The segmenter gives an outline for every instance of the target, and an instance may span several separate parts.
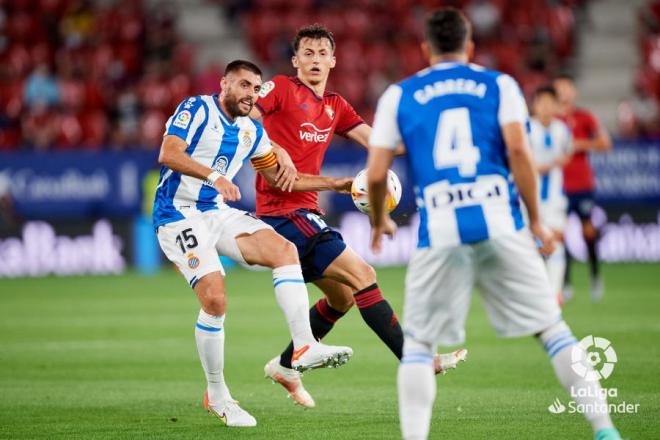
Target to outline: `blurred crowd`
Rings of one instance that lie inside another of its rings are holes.
[[[575,50],[576,14],[585,1],[576,0],[392,0],[387,2],[371,0],[225,0],[233,17],[240,19],[247,31],[250,44],[261,60],[277,72],[292,72],[290,64],[290,40],[300,26],[315,22],[323,23],[333,32],[337,42],[337,65],[330,78],[330,88],[340,91],[367,120],[371,120],[377,98],[387,84],[417,71],[426,65],[419,48],[423,34],[423,18],[427,11],[441,5],[451,5],[462,9],[473,23],[477,51],[474,62],[515,75],[527,94],[548,81],[556,74],[566,69]]]
[[[212,64],[197,73],[194,68],[195,51],[177,32],[176,23],[180,2],[115,0],[0,0],[0,150],[41,149],[158,148],[166,119],[181,100],[191,94],[217,92],[223,66]],[[510,73],[519,81],[527,95],[559,73],[570,69],[575,50],[576,23],[586,0],[296,0],[206,0],[223,7],[232,22],[240,24],[259,62],[270,72],[294,74],[290,64],[290,40],[299,26],[320,21],[335,33],[338,62],[329,87],[342,93],[367,120],[371,121],[377,98],[387,84],[421,68],[425,65],[419,47],[424,13],[440,4],[461,7],[473,23],[477,50],[474,62]],[[625,136],[657,136],[660,89],[660,1],[653,1],[640,12],[640,47],[644,61],[637,79],[636,95],[619,106],[619,124]]]
[[[29,0],[0,0],[0,150],[27,148],[37,150],[75,148],[91,149],[145,146],[152,149],[159,146],[164,124],[173,107],[186,96],[208,83],[206,79],[193,77],[193,49],[179,38],[175,25],[176,11],[171,1],[147,10],[141,1]],[[217,71],[214,77],[217,86]]]
[[[618,112],[619,136],[629,138],[660,138],[660,0],[648,1],[646,6],[640,9],[638,16],[638,42],[640,53],[641,63],[638,69],[634,86],[635,92],[633,96],[619,104]]]

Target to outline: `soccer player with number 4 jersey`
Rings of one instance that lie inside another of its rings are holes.
[[[465,323],[473,287],[478,285],[489,319],[499,335],[507,337],[534,335],[547,351],[558,379],[567,390],[577,390],[572,396],[592,426],[597,440],[621,440],[607,412],[606,400],[599,382],[572,370],[572,353],[580,347],[562,316],[533,237],[537,239],[544,254],[552,252],[554,240],[542,224],[538,207],[537,176],[531,156],[525,125],[528,117],[525,101],[515,80],[507,75],[467,63],[474,50],[468,20],[455,8],[443,8],[431,15],[427,22],[426,41],[421,46],[431,66],[388,88],[379,101],[370,141],[368,173],[372,229],[372,250],[381,251],[383,234],[395,234],[396,226],[384,209],[387,173],[397,147],[402,141],[406,149],[408,166],[413,177],[420,215],[418,246],[411,257],[407,273],[404,312],[404,353],[398,372],[399,409],[403,438],[407,440],[428,439],[436,385],[433,368],[433,355],[437,345],[463,344],[465,336]],[[525,226],[521,213],[519,195],[527,209],[530,228]],[[582,372],[594,371],[591,364],[584,361]]]
[[[378,286],[374,269],[345,244],[340,234],[325,224],[316,192],[288,192],[293,181],[277,182],[285,191],[278,189],[257,175],[257,216],[297,246],[305,281],[315,283],[325,295],[310,311],[310,320],[314,336],[319,339],[325,336],[355,302],[366,323],[399,359],[402,353],[403,334],[397,317]],[[292,62],[297,71],[296,76],[290,77],[279,75],[264,84],[252,115],[255,119],[261,118],[272,141],[285,159],[289,156],[298,172],[319,175],[325,153],[335,133],[342,135],[366,147],[371,129],[344,98],[337,93],[325,90],[330,71],[335,65],[335,44],[332,34],[319,24],[299,29],[293,43],[294,54]],[[315,401],[304,388],[299,373],[291,368],[295,357],[293,343],[264,366],[266,376],[283,385],[296,402],[305,407],[315,407]],[[435,359],[435,372],[442,372],[455,367],[457,362],[465,359],[466,351],[460,350],[446,355],[437,355]]]

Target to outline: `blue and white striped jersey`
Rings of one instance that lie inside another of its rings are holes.
[[[414,180],[414,188],[420,219],[418,247],[440,247],[477,242],[512,233],[524,227],[517,190],[511,175],[501,127],[512,122],[527,123],[528,114],[526,104],[517,84],[510,76],[475,65],[444,62],[430,67],[388,88],[379,101],[370,142],[374,146],[394,149],[401,141],[406,146],[408,165]]]
[[[571,153],[572,149],[572,136],[567,125],[558,119],[553,119],[548,127],[544,126],[536,117],[530,118],[529,137],[535,163],[542,165],[549,165],[554,163],[561,157]],[[563,188],[563,172],[561,168],[557,167],[553,167],[546,175],[539,175],[539,190],[541,203],[550,205],[561,209],[567,205],[567,200]]]
[[[192,96],[183,101],[166,123],[165,135],[176,135],[187,143],[186,153],[196,161],[212,168],[231,181],[247,159],[265,156],[272,148],[268,136],[260,123],[248,117],[238,117],[233,121],[222,112],[216,95]],[[175,172],[165,167],[161,167],[160,178],[155,197],[153,215],[154,227],[193,216],[209,210],[216,209],[224,205],[222,197],[214,188],[204,184],[202,180]]]

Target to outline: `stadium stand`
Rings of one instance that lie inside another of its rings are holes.
[[[195,51],[177,31],[178,2],[54,0],[0,0],[0,150],[45,149],[156,148],[166,119],[172,108],[187,94],[216,92],[223,59],[195,71]],[[230,22],[240,25],[253,52],[267,72],[291,73],[289,40],[299,26],[320,21],[333,31],[337,40],[339,62],[331,78],[330,88],[340,91],[369,122],[372,118],[376,99],[387,84],[425,66],[418,47],[422,34],[421,19],[426,11],[441,4],[461,7],[472,20],[477,44],[475,62],[510,73],[520,82],[526,95],[560,71],[573,70],[578,23],[588,0],[393,0],[385,2],[372,0],[206,0],[224,9]],[[642,61],[635,83],[636,94],[620,103],[617,114],[619,131],[623,137],[660,137],[660,1],[653,0],[639,11],[639,44]]]
[[[585,3],[578,0],[550,2],[542,0],[474,0],[434,1],[395,0],[388,2],[365,0],[350,1],[274,0],[251,0],[231,3],[230,13],[242,18],[252,48],[261,60],[277,72],[291,72],[289,40],[299,26],[313,22],[321,22],[334,32],[338,46],[338,64],[331,78],[331,87],[340,91],[367,120],[371,120],[376,99],[388,82],[399,79],[424,67],[424,61],[418,48],[422,35],[421,19],[426,11],[441,4],[461,7],[473,22],[477,48],[475,62],[510,73],[520,81],[527,94],[569,64],[575,49],[575,11]],[[282,18],[273,21],[274,15]]]
[[[619,133],[622,137],[631,138],[660,138],[660,1],[651,1],[644,7],[640,8],[638,15],[639,43],[640,56],[641,61],[635,80],[635,92],[632,97],[620,103],[617,114]]]
[[[189,46],[181,41],[175,29],[176,11],[171,3],[162,3],[148,12],[141,1],[93,2],[81,0],[14,0],[0,2],[0,150],[12,150],[20,147],[40,150],[49,148],[62,149],[78,148],[98,149],[108,145],[119,148],[137,145],[158,145],[166,117],[180,100],[192,92],[192,69],[193,53]]]

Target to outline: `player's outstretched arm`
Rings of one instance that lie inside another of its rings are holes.
[[[369,149],[369,138],[372,131],[372,127],[365,123],[359,125],[350,131],[346,133],[346,137],[354,141],[364,147]],[[401,142],[394,151],[394,156],[400,156],[406,153],[405,147]]]
[[[603,127],[599,127],[597,133],[595,137],[591,139],[578,139],[574,140],[574,147],[575,151],[587,151],[604,152],[608,151],[612,149],[612,143],[611,138],[608,133]]]
[[[223,197],[225,201],[233,201],[240,200],[241,195],[237,186],[233,184],[211,168],[200,163],[191,158],[185,151],[188,145],[184,140],[174,135],[168,135],[164,137],[159,153],[158,162],[173,171],[203,180],[207,184],[214,187]]]
[[[353,177],[337,178],[297,173],[297,179],[293,182],[292,191],[301,191],[305,192],[310,191],[334,191],[340,193],[350,193]],[[277,187],[277,178],[279,166],[272,151],[262,158],[250,159],[255,170],[261,174],[271,186]]]
[[[502,126],[502,133],[507,148],[511,170],[512,174],[528,213],[531,232],[542,242],[541,252],[548,256],[554,249],[554,244],[551,236],[547,230],[541,225],[538,202],[537,175],[536,171],[529,147],[526,133],[523,124],[519,122],[512,122]]]

